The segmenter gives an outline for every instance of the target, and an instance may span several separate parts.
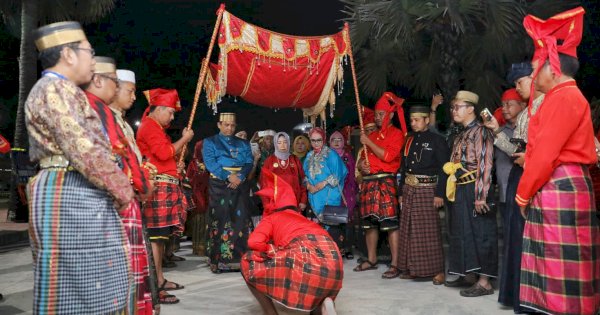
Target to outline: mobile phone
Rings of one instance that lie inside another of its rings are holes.
[[[525,152],[526,146],[527,143],[524,140],[516,138],[510,138],[509,141],[516,146],[516,150],[515,153],[520,153]]]
[[[492,119],[492,114],[488,108],[484,108],[480,113],[480,115],[484,121],[491,121]]]

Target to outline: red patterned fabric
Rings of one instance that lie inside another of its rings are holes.
[[[170,183],[154,181],[154,190],[151,196],[142,205],[144,215],[148,228],[156,228],[173,226],[175,234],[183,231],[183,227],[186,217],[186,212],[188,205],[185,197],[181,189],[178,185]]]
[[[298,202],[299,203],[307,204],[307,190],[302,182],[305,176],[300,160],[293,154],[288,157],[287,166],[283,166],[280,160],[274,155],[269,156],[265,161],[262,170],[261,168],[260,187],[267,187],[265,177],[264,179],[263,173],[267,170],[278,176],[281,179],[287,182],[292,188]]]
[[[372,216],[376,218],[380,221],[387,219],[398,219],[398,207],[397,190],[395,182],[395,175],[378,179],[363,179],[363,180],[359,197],[360,213],[361,218]]]
[[[563,164],[556,168],[551,178],[535,196],[528,214],[524,230],[521,269],[520,304],[549,314],[596,314],[600,306],[600,289],[597,285],[600,281],[600,234],[587,167],[576,164]]]
[[[247,23],[225,10],[221,24],[218,41],[220,52],[218,65],[212,65],[205,84],[209,104],[215,106],[225,94],[237,96],[255,105],[277,108],[302,108],[307,116],[315,117],[323,113],[327,104],[335,105],[335,95],[334,90],[337,82],[343,78],[342,60],[347,55],[349,48],[349,32],[346,26],[341,32],[332,35],[304,37],[281,34]]]
[[[203,140],[201,140],[196,143],[194,151],[194,157],[192,161],[188,166],[187,172],[193,192],[192,196],[195,204],[195,212],[200,213],[205,213],[208,209],[208,190],[210,174],[207,170],[203,162],[202,149]]]

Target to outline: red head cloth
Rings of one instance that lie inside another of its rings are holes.
[[[10,143],[2,136],[0,134],[0,153],[4,154],[8,153],[11,149]]]
[[[363,126],[366,127],[370,125],[375,125],[375,117],[374,112],[372,109],[363,106],[362,108],[363,110]]]
[[[273,173],[268,168],[263,168],[261,176],[265,178],[262,189],[255,193],[262,198],[264,209],[263,216],[267,216],[273,213],[277,210],[286,207],[293,207],[297,209],[298,205],[295,194],[291,185],[281,178]]]
[[[586,11],[581,7],[566,11],[556,15],[546,20],[541,19],[531,15],[527,15],[524,19],[523,23],[527,32],[534,42],[535,52],[533,59],[539,61],[537,70],[534,77],[548,58],[553,71],[557,75],[561,75],[560,64],[558,53],[562,53],[577,58],[577,47],[581,41],[583,29],[583,15]]]
[[[149,104],[149,106],[144,113],[143,117],[148,113],[151,106],[162,106],[167,107],[174,108],[177,112],[181,110],[180,100],[176,89],[170,89],[156,88],[158,89],[147,90],[143,92]]]
[[[494,112],[493,115],[496,119],[498,122],[499,126],[502,126],[507,123],[506,122],[502,113],[502,107],[498,107]]]
[[[507,101],[514,100],[520,102],[524,102],[524,101],[520,95],[517,92],[515,88],[512,88],[507,90],[503,93],[501,101]]]
[[[377,110],[381,110],[389,113],[396,112],[401,125],[402,130],[405,135],[407,133],[407,129],[402,105],[405,100],[390,92],[385,92],[380,98],[377,102],[374,109]],[[384,119],[381,127],[382,131],[386,129],[390,122],[390,115],[386,115]]]

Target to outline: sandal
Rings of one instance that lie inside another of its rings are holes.
[[[445,283],[445,275],[444,273],[440,273],[438,274],[432,278],[432,281],[433,285],[441,285]]]
[[[168,291],[179,290],[184,289],[184,286],[176,283],[175,282],[171,282],[166,279],[165,278],[162,284],[159,288],[159,291]],[[164,286],[169,282],[175,285],[175,287],[169,288]]]
[[[160,290],[159,293],[159,299],[158,303],[161,304],[176,304],[180,302],[180,300],[174,295],[169,294],[165,291],[164,290]]]
[[[416,277],[411,275],[409,274],[411,273],[406,272],[405,273],[401,273],[399,276],[400,279],[409,280],[416,279]]]
[[[373,262],[375,263],[368,261],[370,260],[366,260],[362,262],[357,266],[352,271],[359,272],[370,270],[374,270],[378,268],[377,263],[378,265],[378,261]],[[369,266],[365,267],[364,268],[365,263]]]
[[[180,261],[185,261],[187,260],[183,257],[177,256],[173,254],[169,255],[170,256],[165,255],[166,260],[173,262]]]
[[[401,272],[399,268],[393,265],[390,265],[389,269],[385,272],[382,274],[382,278],[385,279],[392,279],[397,277],[400,276]]]

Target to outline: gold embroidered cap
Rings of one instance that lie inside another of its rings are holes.
[[[474,93],[469,91],[461,90],[462,91],[458,91],[454,99],[454,101],[466,101],[474,104],[478,104],[479,99],[478,95]]]
[[[65,44],[87,40],[86,36],[80,24],[74,21],[66,21],[49,24],[41,27],[34,31],[35,44],[38,51],[42,51],[54,47]]]
[[[94,73],[100,74],[105,73],[116,73],[116,63],[114,59],[109,57],[101,56],[96,56],[93,58],[97,61],[96,62]]]
[[[430,108],[426,106],[422,106],[418,105],[416,106],[411,106],[410,110],[409,108],[410,117],[424,117],[428,118],[430,113]]]
[[[236,114],[234,113],[230,113],[231,112],[227,113],[221,113],[220,115],[219,122],[236,122]]]

